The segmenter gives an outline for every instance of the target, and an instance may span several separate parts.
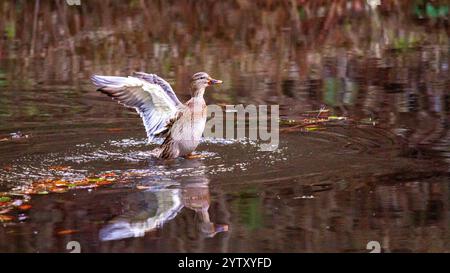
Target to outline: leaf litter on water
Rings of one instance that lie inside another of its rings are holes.
[[[294,132],[311,132],[326,129],[326,125],[332,124],[336,125],[342,124],[344,121],[346,125],[348,123],[359,125],[365,125],[376,126],[378,123],[371,118],[366,118],[358,120],[354,120],[350,118],[344,116],[332,115],[330,110],[323,107],[320,110],[304,112],[299,119],[280,120],[280,125],[283,125],[285,127],[280,129],[281,132],[289,133]]]
[[[118,180],[116,174],[112,172],[108,172],[99,176],[93,177],[86,177],[82,179],[72,181],[61,179],[42,179],[34,182],[27,186],[18,187],[8,192],[0,192],[0,222],[8,222],[14,220],[15,217],[5,214],[17,211],[25,212],[29,210],[33,207],[29,203],[33,195],[42,195],[66,193],[70,190],[81,189],[90,189],[113,184]],[[66,170],[71,168],[69,167],[58,166],[50,168],[53,170]]]

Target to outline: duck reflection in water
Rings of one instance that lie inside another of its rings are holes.
[[[104,227],[100,230],[99,234],[100,240],[105,241],[117,240],[135,237],[143,237],[146,233],[160,228],[166,223],[173,219],[181,212],[184,207],[191,209],[196,212],[196,218],[198,221],[198,231],[206,237],[213,237],[218,233],[228,231],[228,225],[222,224],[215,224],[210,221],[209,209],[210,203],[209,180],[204,174],[188,177],[181,182],[166,178],[161,179],[164,181],[153,182],[154,187],[150,187],[146,191],[131,194],[126,197],[126,203],[125,213],[113,219]],[[200,161],[196,160],[183,160],[180,167],[199,170],[202,165]]]

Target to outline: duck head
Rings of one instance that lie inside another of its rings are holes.
[[[192,96],[203,96],[206,87],[217,84],[219,84],[224,83],[220,80],[216,80],[211,77],[205,72],[198,72],[193,75],[191,79],[191,90]]]

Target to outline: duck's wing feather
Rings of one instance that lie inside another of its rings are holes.
[[[133,72],[133,76],[144,80],[152,84],[156,84],[160,86],[166,93],[177,107],[179,105],[181,104],[170,84],[162,78],[155,74],[150,74],[142,72]]]
[[[153,84],[136,77],[127,77],[101,76],[95,75],[91,77],[92,82],[99,88],[97,90],[111,97],[127,107],[133,107],[141,115],[147,134],[149,141],[153,141],[156,136],[165,128],[170,119],[174,117],[178,110],[172,99],[162,87],[157,84]]]

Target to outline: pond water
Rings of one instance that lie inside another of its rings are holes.
[[[37,6],[19,0],[17,5],[4,4],[0,9],[0,28],[5,34],[0,46],[0,193],[0,252],[68,252],[67,242],[79,241],[82,252],[367,252],[367,242],[378,241],[385,252],[447,252],[450,246],[450,210],[449,53],[448,4],[443,1],[383,1],[383,5],[372,9],[363,1],[321,1],[256,4],[251,1],[191,4],[181,0],[175,5],[152,1],[140,6],[134,1],[104,5],[93,2],[74,7],[42,1]],[[186,87],[193,72],[204,71],[225,82],[222,86],[207,91],[206,99],[209,104],[280,105],[280,142],[277,151],[260,151],[259,143],[245,139],[204,139],[198,149],[201,158],[164,161],[153,157],[152,150],[157,146],[147,144],[140,118],[134,111],[124,108],[98,92],[89,82],[90,74],[127,75],[136,70],[156,73],[169,81],[182,101],[189,99]],[[23,20],[36,19],[34,34],[22,27]]]

